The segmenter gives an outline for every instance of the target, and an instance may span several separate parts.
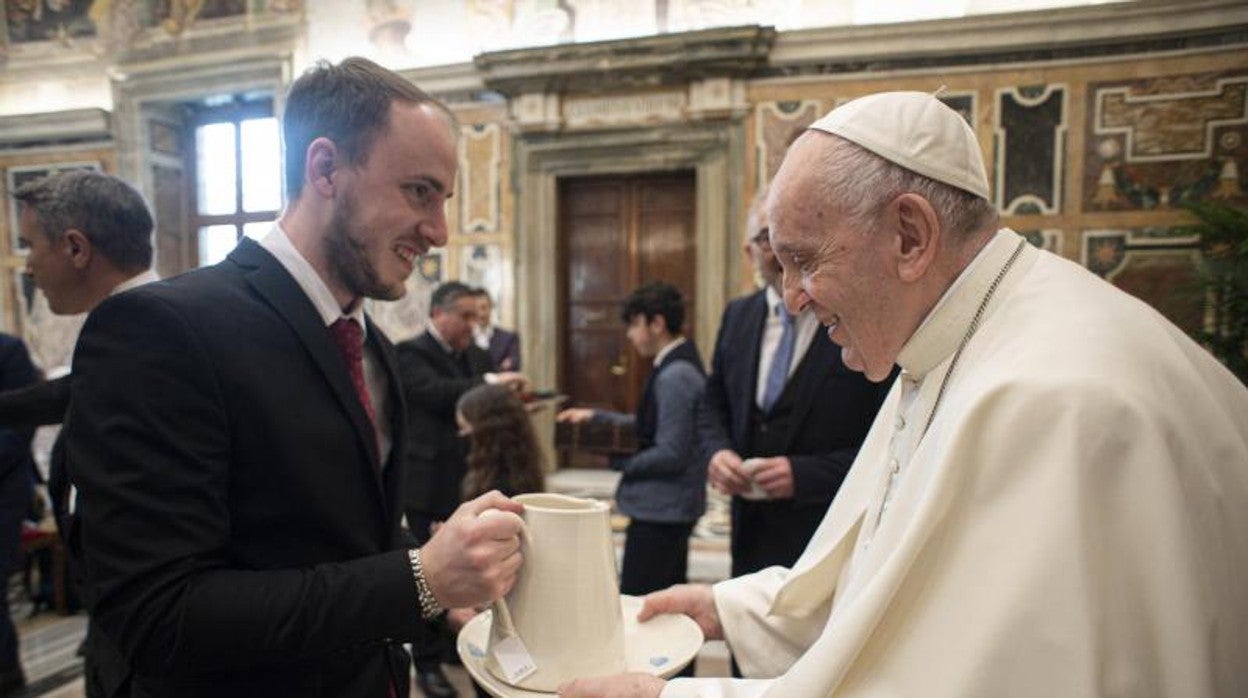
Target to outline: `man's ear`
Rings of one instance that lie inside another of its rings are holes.
[[[341,164],[336,146],[329,138],[321,137],[312,141],[307,148],[305,162],[305,187],[309,187],[323,198],[332,198],[335,192],[335,187],[332,176],[336,169]]]
[[[911,193],[905,193],[896,198],[890,206],[893,221],[896,227],[898,275],[903,282],[916,282],[926,274],[936,257],[939,246],[942,242],[943,230],[939,218],[930,203],[921,196]]]
[[[90,263],[93,252],[91,242],[87,236],[78,229],[70,228],[61,237],[62,247],[68,254],[71,265],[76,269],[85,269]]]

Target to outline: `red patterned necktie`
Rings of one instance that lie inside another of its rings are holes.
[[[363,368],[363,330],[354,319],[343,317],[330,324],[330,330],[338,349],[346,363],[347,368],[358,398],[374,427],[376,423],[376,416],[372,402],[365,383]]]
[[[335,343],[345,362],[358,398],[365,410],[375,431],[376,425],[376,416],[372,402],[365,383],[363,368],[363,330],[353,318],[343,317],[330,324],[329,328]],[[387,698],[397,698],[397,692],[392,680],[387,681]]]

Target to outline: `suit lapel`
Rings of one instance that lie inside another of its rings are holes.
[[[249,283],[283,318],[299,338],[326,379],[340,405],[348,415],[367,457],[368,464],[380,491],[381,483],[378,473],[379,454],[376,436],[372,424],[357,395],[341,356],[319,314],[304,292],[280,263],[256,243],[245,238],[230,256],[238,265],[253,270],[245,276]]]

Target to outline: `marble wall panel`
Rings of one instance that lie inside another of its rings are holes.
[[[1066,86],[1049,84],[998,89],[996,93],[994,142],[995,146],[994,189],[995,203],[1003,214],[1060,214],[1062,207],[1062,185],[1065,163],[1067,120]]]
[[[1091,229],[1083,231],[1082,258],[1084,265],[1116,286],[1148,303],[1185,331],[1192,332],[1200,329],[1203,317],[1204,295],[1197,282],[1197,267],[1200,257],[1196,237],[1168,228],[1141,228],[1137,229]]]
[[[500,198],[502,150],[501,126],[496,123],[478,123],[462,127],[459,145],[459,159],[461,164],[459,192],[459,225],[461,231],[467,233],[498,232],[500,225]]]
[[[817,99],[765,102],[755,105],[756,181],[759,189],[771,181],[777,171],[790,144],[813,122],[823,114],[823,103]]]
[[[1088,85],[1089,120],[1084,172],[1084,211],[1164,210],[1177,207],[1186,202],[1214,199],[1237,204],[1248,204],[1240,171],[1248,155],[1248,69],[1215,73],[1178,74],[1139,80],[1098,82]]]

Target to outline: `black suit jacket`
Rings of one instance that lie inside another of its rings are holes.
[[[459,436],[455,415],[455,405],[461,395],[484,382],[484,375],[495,369],[488,353],[472,344],[465,352],[465,364],[458,363],[428,332],[400,343],[396,347],[403,389],[409,407],[407,430],[406,465],[408,481],[405,508],[428,519],[441,520],[448,518],[461,501],[460,490],[465,473],[466,440]]]
[[[7,581],[7,573],[15,567],[21,521],[26,515],[31,504],[35,469],[30,447],[34,426],[0,427],[0,524],[0,533],[5,537],[0,543],[0,569]],[[39,379],[39,374],[32,362],[23,342],[17,337],[0,333],[0,389],[9,390],[29,385]]]
[[[69,469],[79,489],[79,518],[70,544],[84,555],[94,623],[104,639],[118,646],[134,671],[131,696],[385,696],[392,680],[403,697],[409,691],[399,642],[414,636],[420,613],[399,525],[402,479],[403,410],[392,346],[370,321],[366,340],[389,378],[394,450],[382,471],[373,430],[327,328],[297,283],[266,250],[246,238],[223,263],[107,299],[88,317],[75,352],[73,397],[66,425]]]
[[[71,392],[72,373],[54,380],[34,383],[21,388],[0,392],[0,424],[13,428],[32,428],[61,423],[67,411]],[[70,485],[65,465],[64,452],[64,434],[58,434],[51,450],[47,485],[54,518],[63,537],[67,533],[68,495]]]
[[[72,373],[57,379],[30,384],[17,389],[7,389],[0,393],[0,425],[12,428],[35,427],[62,423],[69,403]]]
[[[734,539],[748,529],[766,525],[765,538],[759,538],[759,545],[800,552],[845,477],[888,390],[890,381],[874,384],[844,365],[838,348],[821,328],[785,387],[794,404],[782,452],[793,464],[794,500],[771,502],[744,502],[734,497]],[[699,439],[705,461],[720,449],[732,449],[744,458],[758,455],[751,443],[751,417],[755,401],[761,343],[768,310],[765,290],[731,301],[724,312],[699,415]],[[765,522],[750,520],[753,513],[761,513]]]

